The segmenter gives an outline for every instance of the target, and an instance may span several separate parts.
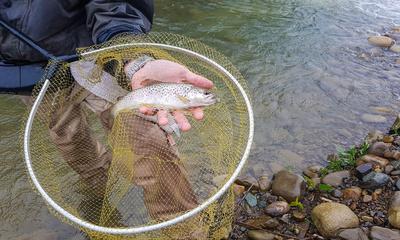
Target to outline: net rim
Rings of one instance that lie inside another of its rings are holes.
[[[235,170],[228,181],[212,196],[197,207],[179,216],[161,223],[146,226],[123,228],[116,228],[104,227],[93,224],[76,217],[64,209],[55,202],[52,199],[43,188],[39,182],[33,170],[30,154],[30,138],[33,121],[39,106],[50,84],[49,78],[45,79],[44,83],[35,101],[29,114],[24,133],[24,154],[28,172],[34,185],[44,199],[52,208],[72,222],[80,226],[88,229],[94,231],[107,234],[120,235],[126,235],[143,233],[157,230],[171,226],[181,222],[196,215],[205,209],[211,204],[220,198],[229,188],[233,183],[247,161],[253,140],[254,132],[254,119],[253,112],[249,98],[243,88],[235,77],[223,67],[209,58],[205,56],[190,50],[176,46],[158,43],[126,43],[81,53],[81,57],[92,55],[104,51],[137,46],[154,46],[185,53],[205,61],[212,65],[221,71],[236,85],[245,101],[249,119],[249,132],[247,144],[243,156]]]

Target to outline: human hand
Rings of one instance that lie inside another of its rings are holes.
[[[166,60],[155,60],[147,63],[138,71],[132,76],[131,82],[132,90],[133,90],[159,82],[176,83],[188,83],[201,88],[208,89],[213,88],[213,83],[209,80],[192,72],[185,67],[177,63]],[[157,114],[158,122],[160,125],[164,125],[168,124],[168,111],[164,110],[160,110],[155,113],[153,109],[146,107],[142,107],[138,110],[143,114],[152,115]],[[182,111],[177,110],[172,113],[179,127],[183,131],[187,131],[192,127]],[[203,109],[201,108],[194,108],[189,110],[196,120],[202,120],[204,116]]]

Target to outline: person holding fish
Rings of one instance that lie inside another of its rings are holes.
[[[51,137],[63,157],[85,182],[91,194],[82,204],[83,212],[96,201],[100,209],[101,208],[107,180],[107,172],[112,158],[111,153],[92,136],[82,107],[86,106],[98,115],[105,129],[109,131],[112,127],[114,115],[121,110],[138,107],[141,115],[128,120],[134,126],[138,126],[153,134],[147,138],[142,138],[135,151],[142,152],[150,146],[158,145],[166,151],[164,161],[170,161],[179,158],[171,142],[166,140],[169,134],[162,127],[175,122],[181,131],[190,131],[191,125],[182,110],[188,110],[197,121],[204,118],[203,107],[215,103],[215,98],[205,90],[213,88],[213,83],[204,77],[194,73],[184,66],[172,61],[152,58],[146,55],[141,58],[127,61],[124,69],[133,91],[115,105],[97,94],[91,92],[77,82],[73,80],[68,106],[57,110],[49,127]],[[21,31],[56,56],[72,54],[76,48],[105,42],[122,34],[142,34],[150,31],[154,12],[152,0],[141,1],[61,0],[14,1],[6,0],[1,2],[0,15],[2,19]],[[176,212],[189,210],[197,206],[197,200],[186,177],[185,169],[180,165],[166,166],[162,169],[150,169],[148,160],[144,157],[136,161],[134,182],[144,189],[145,199],[153,199],[146,203],[150,216],[160,219]],[[42,56],[6,31],[1,30],[0,39],[0,76],[8,78],[0,84],[0,92],[28,92],[40,78],[45,61]],[[171,105],[163,107],[156,101],[160,95],[170,97],[161,99]],[[147,103],[140,106],[131,106],[130,99],[136,100],[140,99]],[[89,221],[96,222],[99,216],[92,212],[88,216]],[[147,181],[158,177],[162,178],[152,182]],[[164,171],[156,176],[154,171]],[[153,103],[156,108],[149,107],[149,103]],[[148,119],[156,118],[155,122]],[[165,196],[164,200],[158,196]]]

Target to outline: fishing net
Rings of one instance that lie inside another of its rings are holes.
[[[153,33],[137,37],[127,35],[118,37],[107,43],[79,50],[80,60],[73,63],[50,63],[47,71],[53,71],[37,85],[33,93],[34,103],[27,119],[24,140],[24,149],[29,173],[34,186],[47,202],[50,210],[62,220],[79,228],[92,239],[222,239],[228,236],[234,213],[234,197],[230,185],[244,164],[251,145],[253,122],[251,109],[247,96],[248,90],[244,79],[235,67],[219,52],[195,40],[173,34]],[[178,136],[168,133],[155,122],[147,119],[134,110],[120,112],[114,117],[110,115],[111,102],[102,99],[97,95],[128,91],[132,90],[123,68],[127,62],[145,56],[172,61],[183,65],[193,72],[213,81],[214,87],[211,91],[219,98],[219,102],[204,109],[205,117],[201,122],[187,116],[193,129]]]

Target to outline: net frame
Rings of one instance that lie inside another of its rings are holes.
[[[254,118],[250,100],[245,91],[236,78],[222,66],[207,57],[193,51],[180,47],[158,43],[126,43],[89,51],[81,54],[82,57],[89,56],[104,51],[122,49],[132,47],[158,47],[168,50],[172,50],[187,54],[211,64],[227,76],[235,85],[239,90],[245,102],[248,114],[249,126],[249,133],[245,150],[241,159],[235,170],[227,182],[212,196],[197,207],[181,215],[167,221],[151,225],[146,226],[123,228],[102,227],[83,220],[73,215],[64,209],[53,200],[42,187],[37,178],[33,169],[30,154],[30,138],[32,126],[38,108],[43,99],[50,84],[50,77],[47,76],[30,112],[25,126],[23,143],[25,160],[30,178],[39,193],[50,206],[57,212],[74,223],[80,226],[96,232],[115,235],[127,235],[143,233],[159,230],[182,222],[196,215],[205,209],[211,204],[219,199],[231,186],[247,161],[250,151],[254,134]]]

